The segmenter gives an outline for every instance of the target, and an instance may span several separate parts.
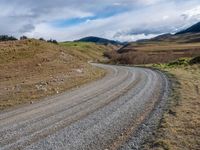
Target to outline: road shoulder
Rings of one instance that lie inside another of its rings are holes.
[[[175,149],[179,150],[186,149],[198,149],[200,145],[200,117],[199,119],[200,114],[199,109],[200,111],[200,100],[199,102],[200,96],[199,90],[200,80],[200,65],[194,65],[192,66],[181,66],[169,68],[161,68],[166,71],[171,75],[170,79],[173,81],[172,88],[173,93],[169,101],[168,108],[164,114],[160,123],[159,127],[152,138],[143,146],[143,149],[162,150]]]

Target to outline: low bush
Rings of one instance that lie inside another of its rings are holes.
[[[200,64],[200,56],[196,56],[198,57],[195,57],[189,61],[189,64],[193,65],[194,64]]]
[[[41,38],[38,39],[41,41],[45,41],[45,39],[41,37]]]
[[[179,58],[178,60],[168,63],[168,66],[177,66],[184,65],[184,66],[188,65],[190,60],[187,58]]]
[[[26,36],[22,36],[21,35],[20,40],[25,40],[29,38]]]
[[[49,39],[51,40],[47,40],[47,42],[57,44],[59,43],[55,40]]]
[[[13,41],[18,39],[12,36],[4,35],[0,35],[0,41]]]

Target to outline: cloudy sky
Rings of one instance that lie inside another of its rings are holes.
[[[170,32],[173,33],[185,28],[199,21],[200,21],[200,0],[0,0],[0,34],[7,34],[17,36],[25,35],[36,38],[42,37],[46,39],[52,38],[62,41],[78,39],[87,36],[97,36],[122,41],[133,41],[139,39],[149,38],[161,34]]]

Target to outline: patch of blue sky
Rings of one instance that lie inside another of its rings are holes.
[[[106,18],[111,17],[117,15],[121,13],[123,13],[129,10],[129,9],[121,7],[122,8],[118,7],[119,8],[113,7],[107,7],[102,10],[98,12],[96,12],[96,15],[82,18],[75,18],[67,19],[55,20],[52,22],[50,24],[55,27],[60,28],[73,26],[83,23],[87,22],[89,20],[93,20]]]

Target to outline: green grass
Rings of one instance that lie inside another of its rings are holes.
[[[88,60],[89,61],[95,61],[95,60],[99,61],[103,59],[103,52],[108,49],[109,49],[109,48],[103,45],[99,45],[94,43],[76,42],[64,42],[59,44],[62,46],[63,46],[74,55],[79,56],[80,56],[84,59]]]
[[[171,68],[183,66],[188,66],[192,58],[186,58],[188,57],[184,58],[180,58],[176,60],[169,63],[162,64],[164,63],[158,64],[153,64],[153,67],[165,69],[167,68]]]
[[[153,68],[154,67],[162,69],[172,68],[183,67],[189,66],[195,64],[200,64],[200,56],[199,56],[192,58],[186,57],[180,58],[174,61],[168,63],[162,64],[163,63],[159,64],[153,64]]]

